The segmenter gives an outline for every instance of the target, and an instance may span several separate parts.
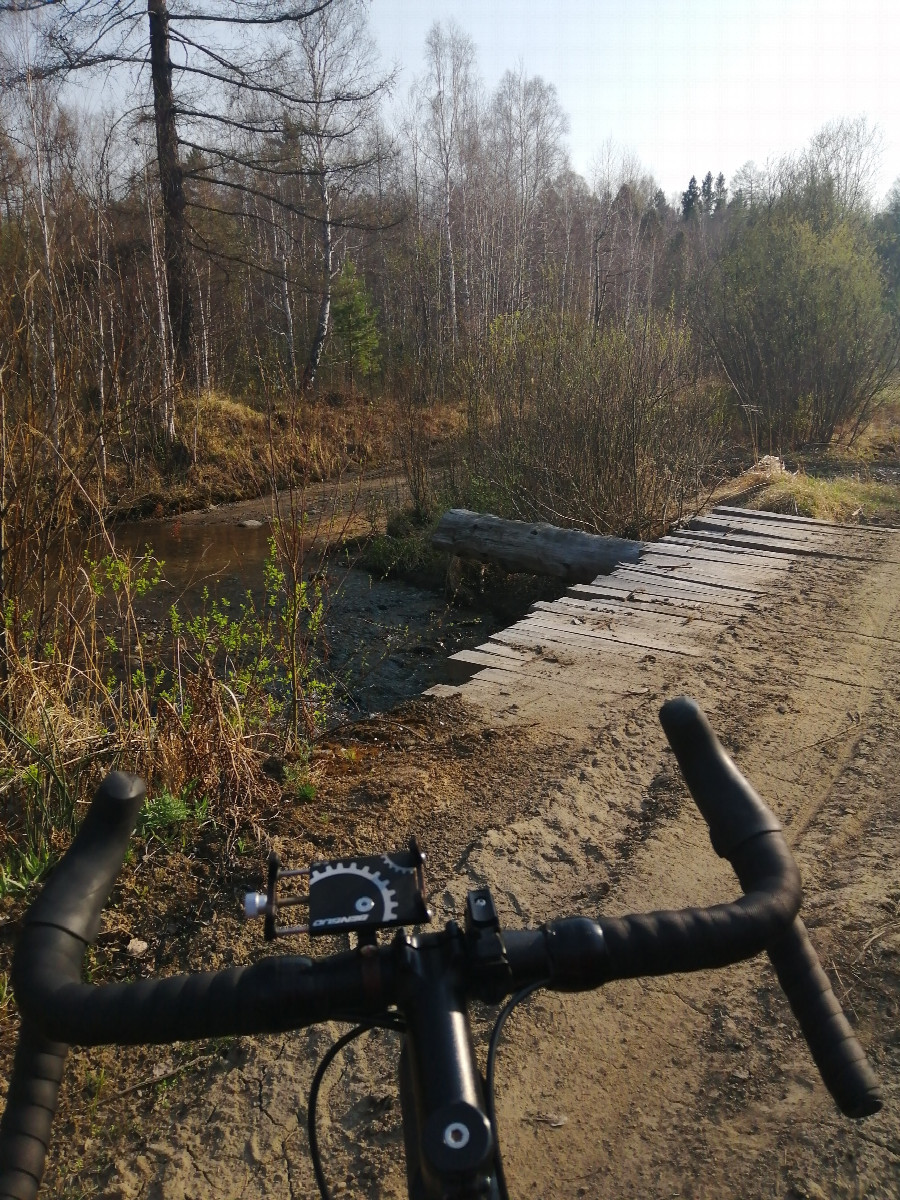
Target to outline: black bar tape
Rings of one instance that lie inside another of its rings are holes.
[[[68,1045],[50,1041],[31,1026],[23,1024],[19,1036],[3,1115],[0,1121],[0,1200],[35,1200],[44,1171],[45,1161]]]
[[[13,970],[13,980],[38,968],[34,935],[39,931],[71,945],[70,961],[77,979],[86,945],[98,933],[102,909],[120,868],[146,790],[142,781],[134,776],[114,771],[99,786],[88,814],[70,848],[25,916]],[[40,1029],[40,1012],[34,1024],[28,1022],[27,1006],[19,1006],[25,1017],[19,1037],[5,1110],[0,1125],[0,1200],[34,1200],[40,1184],[68,1046],[66,1040],[49,1040]]]
[[[47,1034],[73,1044],[159,1044],[219,1036],[283,1031],[342,1016],[375,1013],[393,1002],[389,952],[386,947],[367,971],[367,988],[363,986],[364,963],[355,951],[316,961],[296,956],[275,956],[246,967],[100,986],[85,985],[79,980],[83,943],[73,936],[49,926],[29,926],[23,931],[13,964],[13,984],[19,1008]]]
[[[712,844],[717,853],[731,861],[750,900],[750,889],[758,886],[758,846],[769,839],[781,847],[794,866],[776,818],[727,756],[696,702],[683,696],[663,705],[659,717],[695,802],[709,825]],[[859,1119],[879,1111],[883,1103],[879,1084],[840,1007],[795,909],[793,921],[774,930],[765,946],[824,1081],[842,1113]],[[651,914],[650,918],[629,918],[640,925],[629,948],[630,966],[654,959],[654,973],[688,968],[676,966],[680,958],[679,941],[689,942],[692,936],[682,914]],[[707,930],[690,953],[697,957],[704,940],[712,960],[712,930]],[[655,919],[656,946],[652,946],[645,924]],[[744,929],[737,940],[749,945],[753,937]],[[612,949],[617,943],[604,923],[604,933]],[[735,920],[733,915],[719,920],[723,930]],[[715,909],[699,914],[701,925]],[[720,959],[707,965],[723,965]]]
[[[665,702],[660,711],[660,721],[696,804],[708,824],[713,848],[719,856],[729,858],[743,842],[762,833],[780,831],[782,827],[774,815],[724,751],[707,719],[695,701],[686,696]]]
[[[67,853],[55,869],[41,893],[26,914],[25,925],[50,924],[73,934],[86,944],[93,941],[99,931],[101,914],[122,864],[146,789],[140,777],[113,771],[100,785],[89,810]]]
[[[802,920],[798,917],[784,934],[768,947],[768,953],[779,980],[803,1033],[822,1078],[840,1110],[851,1118],[860,1119],[878,1112],[884,1104],[880,1085],[833,992],[829,980],[821,966]]]
[[[651,912],[617,919],[602,917],[600,923],[610,959],[611,979],[692,971],[726,966],[758,954],[776,937],[789,928],[799,908],[802,896],[799,874],[780,832],[758,834],[734,852],[733,863],[746,894],[732,903],[706,908]]]
[[[85,947],[98,933],[102,909],[120,868],[146,788],[140,778],[115,771],[104,780],[71,847],[24,918],[12,967],[12,983],[21,1013],[45,1034],[71,1045],[163,1043],[222,1035],[281,1031],[349,1014],[374,1012],[392,1002],[385,994],[393,977],[388,955],[379,955],[377,964],[368,963],[364,988],[360,956],[350,953],[313,964],[310,959],[286,956],[266,959],[250,967],[95,987],[80,982]]]

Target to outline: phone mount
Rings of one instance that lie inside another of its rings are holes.
[[[425,900],[424,855],[414,837],[406,849],[380,855],[360,856],[317,862],[304,869],[284,869],[277,854],[271,851],[268,861],[267,889],[265,893],[246,893],[243,909],[247,918],[265,917],[264,935],[267,942],[279,936],[302,934],[314,937],[355,931],[364,940],[370,940],[378,929],[428,923],[433,915]],[[298,905],[308,905],[308,920],[305,924],[279,925],[276,920],[281,909]],[[308,891],[279,896],[279,885],[284,879],[308,879]]]

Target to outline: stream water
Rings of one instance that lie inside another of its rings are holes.
[[[350,719],[385,710],[449,677],[446,663],[451,653],[483,642],[503,621],[489,612],[452,606],[443,595],[399,581],[380,579],[334,555],[324,563],[327,581],[326,635],[329,646],[328,666],[338,681],[335,720]],[[142,601],[141,620],[152,630],[164,622],[170,606],[177,601],[187,614],[200,610],[203,591],[237,605],[250,592],[257,603],[262,599],[264,566],[269,550],[270,529],[266,523],[251,529],[235,523],[183,524],[177,520],[120,524],[115,531],[116,548],[141,553],[148,547],[164,563],[162,583]]]

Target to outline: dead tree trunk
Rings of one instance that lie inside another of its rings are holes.
[[[164,256],[169,320],[172,333],[177,375],[183,377],[190,361],[192,304],[186,260],[185,235],[185,201],[182,170],[180,162],[172,85],[172,66],[169,47],[169,17],[166,0],[148,0],[150,36],[150,61],[154,100],[154,111],[158,166],[164,217]]]
[[[583,531],[502,519],[489,514],[482,514],[456,508],[443,515],[432,537],[432,545],[458,556],[496,564],[508,571],[549,575],[570,582],[590,582],[600,574],[609,574],[618,564],[639,562],[644,543],[612,537],[594,535]]]

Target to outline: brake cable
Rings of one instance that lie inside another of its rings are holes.
[[[316,1069],[310,1087],[308,1101],[307,1124],[310,1152],[316,1182],[322,1200],[333,1200],[323,1169],[319,1144],[316,1119],[318,1098],[322,1082],[329,1067],[345,1047],[365,1033],[375,1029],[385,1029],[402,1033],[406,1027],[405,1022],[398,1016],[392,1020],[388,1015],[361,1023],[343,1035],[326,1051]]]
[[[547,981],[540,981],[521,989],[512,995],[500,1011],[496,1019],[489,1042],[486,1066],[485,1085],[487,1114],[494,1134],[497,1181],[500,1200],[509,1200],[504,1171],[497,1127],[495,1105],[495,1069],[497,1053],[502,1032],[508,1018],[514,1009],[537,990],[546,986]]]

